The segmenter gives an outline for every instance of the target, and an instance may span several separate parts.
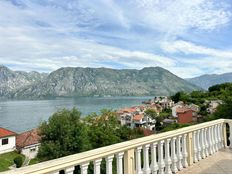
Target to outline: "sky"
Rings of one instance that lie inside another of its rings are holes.
[[[4,65],[14,70],[46,72],[50,72],[61,67],[104,67],[120,69],[142,69],[143,67],[160,66],[183,78],[188,78],[198,76],[204,74],[220,74],[232,71],[232,0],[186,0],[0,0],[0,64]]]

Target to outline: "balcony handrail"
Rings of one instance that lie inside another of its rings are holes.
[[[182,128],[175,130],[157,134],[151,135],[149,136],[136,139],[107,146],[95,149],[80,153],[52,160],[29,166],[23,167],[19,169],[15,169],[5,172],[1,173],[4,174],[42,174],[57,171],[84,163],[88,161],[93,161],[97,159],[101,159],[110,155],[126,151],[131,149],[162,140],[174,137],[192,132],[197,130],[206,128],[212,126],[216,124],[227,123],[232,123],[232,120],[226,119],[219,119],[217,120],[211,121],[198,124]]]

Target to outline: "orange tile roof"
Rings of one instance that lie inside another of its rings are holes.
[[[130,113],[136,112],[136,108],[125,108],[120,110],[123,112]]]
[[[138,115],[134,115],[134,116],[133,120],[138,121],[139,121],[145,116],[141,114]]]
[[[193,110],[189,108],[177,108],[176,111],[178,113],[184,113],[190,110]]]
[[[30,145],[37,144],[38,144],[40,140],[40,136],[38,134],[38,130],[36,129],[32,129],[32,130],[19,134],[16,138],[16,146],[22,148]]]
[[[8,130],[4,128],[0,127],[0,138],[8,137],[10,136],[14,136],[17,134],[15,132]]]

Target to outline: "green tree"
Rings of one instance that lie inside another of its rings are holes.
[[[113,144],[120,142],[120,137],[118,134],[118,129],[119,131],[121,126],[117,119],[117,117],[116,113],[109,110],[103,109],[105,110],[102,110],[100,115],[96,115],[96,114],[91,115],[86,119],[87,123],[89,126],[89,131],[88,135],[91,140],[92,146],[92,148],[96,148]]]
[[[74,108],[71,110],[64,109],[55,113],[50,117],[48,121],[43,122],[39,127],[41,136],[41,146],[39,150],[38,157],[43,160],[48,160],[61,157],[91,149],[92,148],[90,142],[88,138],[88,128],[86,124],[80,119],[81,113],[76,109]]]
[[[155,110],[153,109],[148,109],[145,111],[145,115],[151,117],[153,119],[155,119],[157,116],[157,114]]]

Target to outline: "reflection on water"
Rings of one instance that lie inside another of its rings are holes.
[[[82,112],[82,116],[87,115],[93,112],[99,112],[102,108],[114,109],[141,104],[141,102],[152,97],[93,97],[80,97],[78,98],[61,98],[49,100],[13,100],[0,101],[0,127],[4,127],[17,132],[21,132],[26,130],[31,129],[39,125],[42,121],[46,120],[56,111],[63,108],[67,108],[70,109],[74,107],[78,108]]]

